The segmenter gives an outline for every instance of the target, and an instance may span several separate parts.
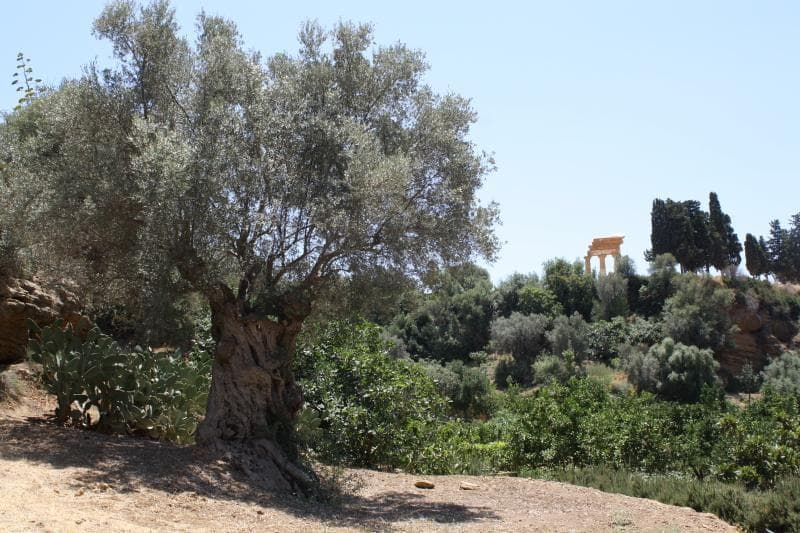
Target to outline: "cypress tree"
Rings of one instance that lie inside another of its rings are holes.
[[[768,273],[768,268],[766,254],[760,242],[751,233],[746,234],[744,250],[746,258],[746,268],[752,276],[757,277]],[[760,240],[763,242],[763,238]]]

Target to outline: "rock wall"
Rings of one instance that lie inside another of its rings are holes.
[[[89,322],[81,313],[81,307],[73,293],[62,287],[47,290],[35,281],[12,278],[0,278],[0,364],[10,364],[24,360],[29,334],[29,319],[41,326],[46,326],[60,318],[74,327],[82,329],[88,327]]]
[[[718,354],[717,359],[720,364],[720,374],[725,381],[730,381],[740,374],[744,365],[749,362],[756,372],[761,371],[771,358],[778,355],[787,350],[795,347],[800,339],[797,335],[797,324],[787,320],[772,317],[767,310],[763,309],[757,300],[748,300],[743,303],[737,302],[731,310],[731,318],[740,331],[733,335],[734,345]]]

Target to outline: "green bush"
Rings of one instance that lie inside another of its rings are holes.
[[[583,262],[578,261],[570,263],[563,259],[554,259],[544,263],[543,267],[544,271],[543,286],[555,295],[564,310],[564,314],[570,316],[577,311],[584,319],[590,319],[595,293],[594,280],[591,275],[586,275]]]
[[[0,403],[5,402],[13,402],[18,400],[21,395],[21,387],[17,377],[9,372],[0,370]]]
[[[794,351],[789,351],[784,353],[779,357],[771,361],[764,369],[761,374],[762,380],[762,388],[770,388],[777,392],[788,394],[793,394],[800,395],[800,352]]]
[[[303,388],[307,405],[319,419],[319,438],[310,443],[312,449],[324,460],[347,465],[383,468],[409,468],[416,463],[416,457],[447,410],[447,400],[437,391],[435,382],[428,377],[420,366],[408,361],[395,359],[389,356],[379,327],[369,323],[332,322],[316,331],[307,333],[296,356],[297,377]]]
[[[546,337],[550,344],[552,353],[556,355],[562,355],[568,350],[572,352],[576,363],[581,364],[589,355],[589,337],[590,331],[588,325],[580,314],[576,313],[569,317],[562,315],[556,318],[553,322],[552,330],[547,333]]]
[[[661,326],[658,322],[634,316],[628,318],[616,317],[608,321],[599,321],[588,324],[588,354],[590,359],[608,362],[621,355],[621,349],[622,345],[648,347],[662,340]]]
[[[609,320],[615,317],[627,315],[629,311],[628,298],[628,280],[620,274],[616,272],[608,275],[601,276],[597,279],[596,286],[597,297],[593,306],[592,315],[595,320]]]
[[[453,413],[466,418],[473,418],[487,415],[491,412],[493,401],[493,391],[487,375],[484,368],[466,365],[461,361],[452,361],[443,365],[433,361],[426,361],[419,363],[424,372],[435,382],[439,393],[446,397],[450,400],[450,406]]]
[[[800,531],[800,478],[794,476],[786,478],[777,484],[773,489],[765,491],[751,491],[738,484],[690,479],[679,476],[649,475],[601,466],[579,468],[526,470],[523,475],[595,488],[603,491],[656,500],[666,504],[692,508],[700,512],[713,513],[729,523],[736,524],[748,531],[761,533],[768,530],[778,532]]]
[[[761,307],[767,311],[772,318],[777,320],[796,321],[800,319],[800,294],[796,294],[767,281],[750,278],[738,278],[731,280],[730,285],[737,290],[737,301],[749,297],[754,297]]]
[[[575,358],[574,354],[571,350],[567,350],[560,355],[545,355],[540,357],[533,363],[532,368],[533,383],[539,385],[544,385],[552,383],[566,383],[569,379],[577,374],[580,368],[575,362]]]
[[[702,348],[709,348],[716,351],[728,344],[733,324],[729,312],[734,299],[734,291],[722,287],[709,278],[689,274],[681,277],[677,284],[678,288],[675,294],[668,298],[664,306],[662,325],[664,336],[673,338],[677,342]]]
[[[630,382],[640,390],[652,392],[666,399],[690,402],[699,401],[703,387],[712,386],[717,383],[716,370],[718,366],[710,350],[702,350],[694,346],[687,346],[676,342],[670,338],[666,338],[659,344],[653,346],[645,353],[633,349],[626,355],[623,365],[628,374]]]
[[[459,474],[480,475],[509,470],[512,466],[510,444],[503,439],[495,424],[463,421],[449,421],[437,424],[429,439],[422,443],[412,463],[407,466],[409,470],[426,474]]]
[[[498,357],[497,362],[494,368],[493,377],[495,386],[499,389],[504,389],[511,384],[529,384],[532,379],[530,366],[525,360],[517,361],[510,355],[505,354]]]
[[[675,285],[677,260],[670,253],[657,255],[650,264],[648,278],[643,278],[636,301],[636,305],[632,307],[632,311],[646,317],[656,316],[661,312],[667,299],[673,295],[676,289]]]
[[[6,230],[0,224],[0,278],[7,277],[14,277],[19,275],[22,270],[22,263],[19,257],[19,243],[11,236],[10,232]]]
[[[539,314],[554,318],[559,315],[563,314],[563,307],[554,294],[549,290],[534,283],[530,283],[518,290],[518,299],[517,310],[526,315]]]
[[[125,431],[178,442],[190,442],[205,411],[210,378],[211,355],[204,351],[194,351],[185,355],[178,352],[158,354],[138,347],[125,349],[95,327],[82,338],[59,321],[51,326],[41,329],[34,326],[38,339],[30,343],[29,352],[31,358],[42,365],[42,379],[47,390],[57,398],[56,418],[63,423],[72,418],[74,423],[107,431],[120,432]],[[90,420],[90,410],[94,407],[99,413],[99,420]]]
[[[431,293],[420,297],[422,302],[409,311],[398,315],[391,326],[390,333],[402,341],[406,351],[414,358],[446,361],[455,360],[468,360],[469,354],[484,349],[489,340],[490,328],[494,307],[492,288],[488,272],[474,265],[466,264],[439,272],[429,284]]]
[[[515,311],[507,318],[498,318],[492,323],[490,349],[497,353],[510,354],[514,360],[501,359],[495,369],[495,382],[499,388],[505,387],[507,383],[507,377],[511,376],[516,383],[525,384],[530,383],[530,366],[535,358],[541,354],[547,347],[546,333],[550,325],[550,319],[544,315],[524,315]]]
[[[760,400],[751,402],[745,409],[725,414],[717,422],[720,432],[717,457],[714,469],[716,477],[723,480],[739,482],[751,487],[770,488],[783,476],[800,474],[800,396],[793,394],[782,394],[767,388]]]

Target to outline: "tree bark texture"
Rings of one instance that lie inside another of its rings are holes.
[[[212,322],[217,343],[206,417],[198,428],[197,443],[228,456],[236,466],[265,488],[307,492],[312,478],[293,462],[294,451],[284,449],[291,445],[292,423],[303,402],[302,389],[295,383],[292,366],[296,338],[301,326],[301,321],[280,323],[268,319],[245,316],[235,301],[212,306]]]

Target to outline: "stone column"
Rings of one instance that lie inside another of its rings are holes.
[[[591,275],[591,257],[592,256],[589,255],[585,256],[585,271],[586,275]]]
[[[599,256],[600,266],[600,275],[605,277],[606,273],[606,262],[605,264],[606,255],[604,254]]]

